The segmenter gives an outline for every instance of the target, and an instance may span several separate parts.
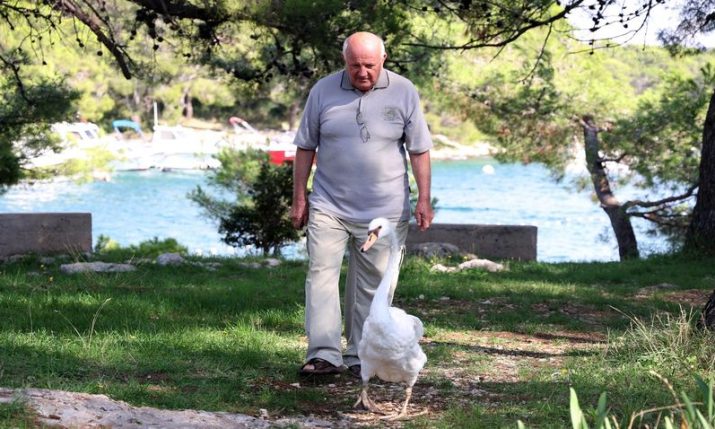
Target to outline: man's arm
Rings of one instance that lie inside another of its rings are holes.
[[[292,204],[290,216],[294,229],[300,229],[307,224],[308,214],[308,208],[307,185],[316,151],[297,148],[296,155],[293,165],[293,191]]]
[[[434,217],[434,213],[431,204],[431,164],[429,150],[418,154],[410,154],[410,161],[413,173],[418,189],[418,197],[415,212],[415,216],[417,224],[420,230],[423,231],[429,228]]]

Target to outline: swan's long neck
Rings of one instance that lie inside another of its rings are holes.
[[[388,236],[390,243],[390,251],[388,263],[386,270],[373,298],[370,309],[370,315],[374,317],[380,315],[389,318],[389,313],[388,309],[391,304],[390,293],[392,288],[392,284],[396,281],[399,270],[399,265],[401,257],[400,245],[396,233],[392,232]]]

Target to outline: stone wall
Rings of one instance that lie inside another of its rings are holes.
[[[13,255],[34,253],[43,255],[63,253],[65,254],[90,252],[92,248],[92,232],[91,213],[6,213],[0,215],[0,257],[5,257]]]
[[[460,224],[434,224],[426,231],[420,232],[415,224],[411,224],[406,244],[410,245],[428,242],[450,243],[458,247],[461,251],[475,254],[481,258],[494,259],[536,260],[537,254],[537,226],[498,225]]]

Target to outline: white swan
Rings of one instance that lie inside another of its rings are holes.
[[[382,380],[390,382],[404,382],[406,386],[405,393],[406,397],[401,411],[389,419],[401,419],[407,416],[407,408],[412,392],[412,388],[427,359],[418,342],[423,334],[423,323],[416,317],[408,314],[403,310],[390,306],[390,297],[391,287],[399,272],[401,249],[397,238],[389,221],[384,218],[376,218],[370,222],[368,239],[361,249],[365,253],[379,238],[388,237],[391,243],[389,261],[386,271],[376,291],[372,301],[369,314],[365,321],[358,349],[361,367],[362,388],[355,407],[361,404],[370,411],[382,413],[381,409],[368,397],[368,382],[375,374]]]

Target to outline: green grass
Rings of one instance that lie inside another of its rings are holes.
[[[193,265],[166,268],[143,262],[134,273],[61,274],[58,263],[43,266],[33,258],[0,266],[0,386],[49,388],[102,394],[137,405],[176,409],[188,408],[256,414],[263,407],[273,416],[317,415],[328,418],[338,412],[350,412],[359,384],[345,375],[325,382],[299,379],[297,372],[306,348],[303,327],[303,284],[306,267],[303,262],[285,262],[277,268],[247,269],[239,259],[202,259],[221,263],[215,272]],[[594,411],[600,392],[608,391],[610,412],[627,421],[631,413],[673,401],[668,389],[648,371],[653,369],[669,379],[677,390],[693,390],[692,373],[713,378],[712,346],[695,332],[690,339],[664,339],[668,326],[645,329],[655,314],[679,316],[681,308],[661,291],[647,298],[634,298],[642,287],[671,282],[680,290],[715,288],[715,260],[666,256],[624,263],[554,264],[508,262],[509,270],[501,273],[471,271],[447,274],[431,273],[429,261],[408,258],[403,268],[394,304],[421,318],[425,324],[428,364],[415,389],[415,408],[430,406],[432,413],[403,424],[407,427],[479,428],[514,427],[519,419],[530,427],[568,427],[569,387],[575,387],[585,413]],[[32,418],[20,405],[0,406],[0,426],[31,426]],[[375,391],[381,400],[402,400],[379,388]],[[578,341],[596,336],[604,340]]]
[[[22,402],[12,402],[5,404],[0,404],[0,427],[9,428],[31,428],[39,426],[35,420],[33,412],[26,407]]]

